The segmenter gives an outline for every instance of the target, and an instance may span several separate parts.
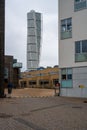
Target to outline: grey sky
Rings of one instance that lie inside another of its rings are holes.
[[[27,12],[30,12],[30,10],[34,10],[38,12],[42,13],[43,22],[42,37],[41,57],[40,60],[40,66],[45,66],[43,67],[49,66],[53,66],[58,64],[58,0],[6,0],[6,14],[5,12],[6,18],[6,23],[5,25],[6,29],[6,33],[5,38],[6,36],[5,45],[5,54],[10,55],[11,55],[15,56],[13,57],[18,59],[18,62],[22,62],[23,64],[23,69],[21,70],[26,70],[26,59],[27,41]]]

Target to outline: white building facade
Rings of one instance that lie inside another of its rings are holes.
[[[40,55],[41,40],[41,13],[36,12],[33,10],[32,10],[28,13],[27,14],[27,68],[30,72],[30,70],[35,70],[37,69],[39,65]]]
[[[87,97],[87,0],[59,0],[59,59],[60,77],[60,85],[61,83],[60,94],[61,96],[80,97]]]

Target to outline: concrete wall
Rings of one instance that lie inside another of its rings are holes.
[[[80,67],[82,68],[78,67],[80,68],[73,68],[73,85],[74,89],[76,86],[78,88],[79,85],[85,85],[83,86],[87,87],[87,67]]]
[[[87,98],[87,87],[85,88],[79,88],[67,89],[69,88],[65,89],[61,89],[61,96],[75,97],[82,97]]]
[[[75,62],[75,41],[86,40],[87,40],[87,9],[83,9],[78,11],[74,11],[74,0],[59,0],[59,67],[60,69],[65,68],[69,68],[69,67],[73,69],[72,78],[73,83],[72,88],[61,88],[61,95],[63,96],[80,97],[87,97],[87,62]],[[63,39],[61,41],[61,23],[60,21],[68,18],[72,18],[72,36],[71,38]],[[60,71],[60,83],[61,81],[61,69]],[[83,88],[79,87],[79,85],[85,86]]]
[[[60,20],[72,17],[72,38],[66,39],[61,40],[60,38],[60,34],[59,37],[59,68],[76,67],[83,66],[87,66],[87,62],[80,62],[76,63],[75,60],[75,41],[84,40],[86,40],[87,38],[87,9],[79,10],[81,11],[74,12],[74,0],[66,0],[66,3],[65,0],[59,0],[59,21],[62,21]],[[59,25],[59,33],[61,33],[60,29],[61,25],[61,22]]]
[[[87,67],[81,67],[77,68],[73,68],[73,84],[72,88],[61,88],[61,96],[65,96],[76,97],[87,97]]]

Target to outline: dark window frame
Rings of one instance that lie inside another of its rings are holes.
[[[61,28],[61,37],[62,41],[64,39],[72,38],[72,17],[68,17],[70,18],[62,19],[61,22],[61,26],[60,24]]]
[[[75,62],[87,62],[87,40],[79,40],[81,41],[76,41],[75,44]]]
[[[64,80],[72,80],[72,73],[68,73],[68,70],[71,69],[72,72],[72,68],[66,68],[65,69],[66,71],[63,75],[62,72],[61,73],[61,79]],[[60,70],[62,71],[64,69]]]
[[[75,12],[78,11],[82,10],[87,8],[87,0],[77,0],[79,1],[74,0],[74,10]]]
[[[85,49],[87,49],[86,46],[87,46],[87,40],[82,40],[80,41],[76,41],[75,44],[75,54],[80,53],[80,54],[87,53],[87,50]],[[78,48],[76,47],[78,47],[77,44],[79,44],[79,48]],[[84,48],[83,47],[84,45],[85,44],[86,44]],[[85,52],[83,49],[84,49],[86,50]],[[79,49],[79,53],[78,50],[78,49]],[[86,43],[85,43],[85,42],[86,42]]]

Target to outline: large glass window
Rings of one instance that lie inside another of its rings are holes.
[[[37,20],[36,21],[36,25],[38,30],[41,30],[41,21]]]
[[[62,79],[65,80],[66,80],[66,69],[62,69],[61,74],[62,72]]]
[[[62,20],[61,21],[61,31],[63,32],[72,30],[72,19],[70,18]]]
[[[75,2],[80,2],[80,0],[75,0]]]
[[[34,20],[35,19],[30,19],[32,20],[28,20],[28,27],[35,27]]]
[[[71,89],[72,85],[72,69],[70,68],[64,68],[66,69],[62,69],[61,72],[61,87],[65,88],[69,87],[68,88],[70,87]]]
[[[76,53],[80,53],[80,42],[77,41],[75,45],[75,51]]]
[[[83,40],[85,41],[82,41],[82,51],[83,53],[87,53],[87,40]]]
[[[35,37],[35,28],[28,28],[28,35],[30,36],[34,35]]]
[[[36,15],[36,19],[39,20],[41,20],[41,14],[39,13],[34,14]]]
[[[36,85],[36,81],[32,81],[34,80],[30,81],[29,80],[29,85]]]
[[[62,78],[63,80],[72,79],[72,69],[70,68],[66,69],[62,69],[61,74],[62,74]]]
[[[74,0],[74,10],[77,11],[87,8],[87,0]]]
[[[75,60],[76,62],[85,61],[83,62],[87,61],[87,40],[83,40],[81,41],[76,41],[75,44]]]
[[[49,81],[47,80],[41,80],[39,81],[40,85],[44,85],[49,84]]]
[[[72,37],[72,18],[66,18],[68,19],[61,20],[61,39],[70,38]]]

